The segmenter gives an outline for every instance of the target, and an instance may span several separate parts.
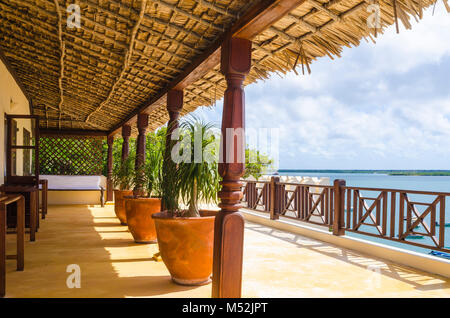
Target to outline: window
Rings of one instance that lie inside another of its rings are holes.
[[[16,174],[17,176],[17,154],[16,149],[13,149],[11,155],[11,160],[12,168],[11,175],[15,176]],[[17,145],[17,122],[16,120],[12,120],[11,122],[12,130],[12,137],[11,139],[12,145]]]

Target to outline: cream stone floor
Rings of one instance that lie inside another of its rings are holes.
[[[42,221],[36,242],[26,242],[25,272],[15,272],[15,260],[7,260],[7,297],[210,297],[211,285],[196,287],[178,286],[172,282],[163,262],[155,262],[151,258],[157,250],[157,245],[136,245],[126,227],[120,225],[113,212],[113,205],[104,208],[83,206],[51,206],[46,220]],[[252,223],[247,223],[245,233],[243,297],[450,297],[450,280],[385,261],[365,256],[347,249],[340,248],[315,240],[276,230]],[[81,288],[69,289],[66,284],[68,276],[67,267],[72,264],[79,265],[81,272]],[[15,246],[14,235],[8,235],[8,251],[13,254]]]

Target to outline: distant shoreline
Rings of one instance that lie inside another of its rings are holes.
[[[277,173],[287,173],[291,172],[298,173],[339,173],[350,174],[354,173],[365,174],[386,174],[392,176],[450,176],[450,170],[331,170],[327,169],[323,170],[301,169],[279,169]]]
[[[389,173],[389,175],[394,176],[450,176],[450,172],[392,172],[394,173]]]

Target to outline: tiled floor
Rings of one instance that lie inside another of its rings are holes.
[[[163,262],[155,262],[151,258],[157,251],[157,245],[136,245],[126,227],[120,225],[113,212],[113,205],[104,208],[81,206],[51,206],[46,220],[42,221],[36,242],[26,242],[25,272],[16,272],[14,260],[7,260],[7,297],[210,297],[211,285],[196,287],[185,287],[173,284]],[[252,223],[247,223],[245,233],[243,288],[243,297],[450,297],[450,280],[384,261],[364,256],[350,250],[335,247],[323,242],[276,230]],[[81,288],[68,289],[66,282],[69,275],[66,268],[71,264],[77,264],[81,271]],[[14,252],[14,235],[8,235],[8,251]]]

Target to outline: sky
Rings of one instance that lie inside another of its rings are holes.
[[[450,14],[446,12],[442,2],[438,2],[433,16],[432,9],[428,9],[419,23],[413,22],[412,30],[405,30],[400,22],[400,34],[395,33],[395,27],[389,27],[383,35],[379,35],[376,44],[362,41],[359,47],[345,48],[341,58],[332,60],[326,56],[317,60],[311,64],[312,75],[298,75],[292,72],[283,78],[275,74],[269,80],[257,82],[246,87],[246,127],[252,129],[265,128],[276,129],[278,136],[279,168],[306,169],[450,169]],[[201,107],[193,113],[220,126],[222,112],[222,101],[218,101],[214,108]],[[262,152],[270,152],[260,145]]]

